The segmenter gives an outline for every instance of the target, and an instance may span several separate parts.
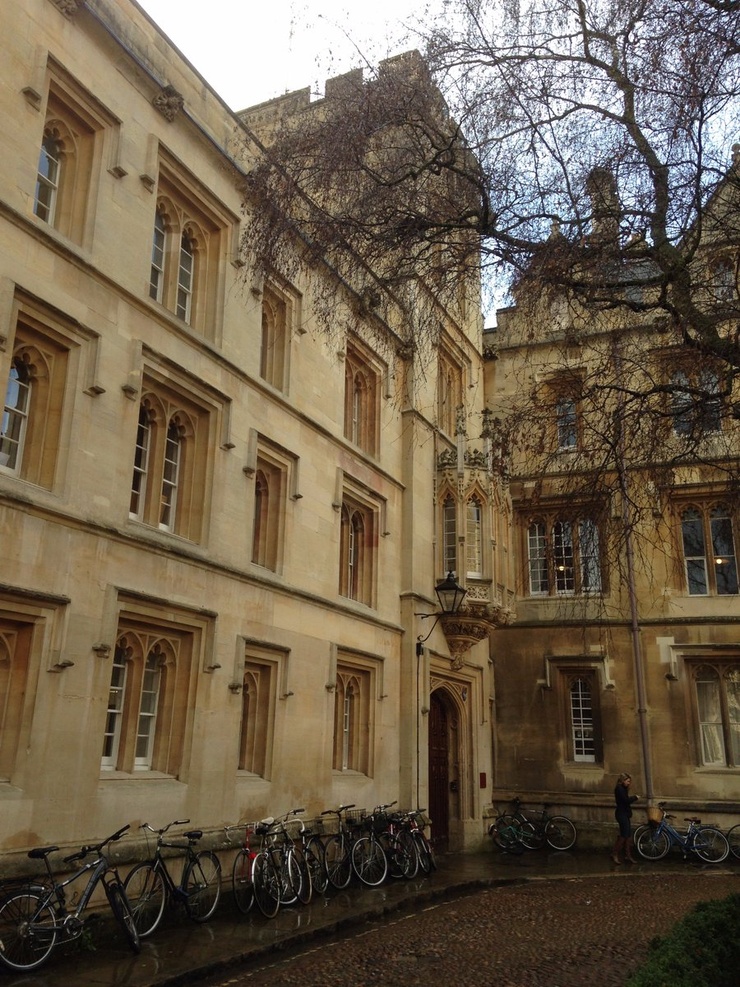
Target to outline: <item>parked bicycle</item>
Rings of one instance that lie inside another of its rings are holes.
[[[385,829],[379,829],[378,834],[383,845],[388,862],[388,874],[395,878],[413,879],[418,872],[419,866],[418,857],[408,821],[408,813],[400,811],[387,814],[387,821]],[[379,807],[381,813],[396,803],[392,803],[388,806]]]
[[[352,867],[361,882],[369,886],[377,886],[383,883],[388,876],[410,878],[414,872],[415,856],[413,848],[407,845],[411,835],[402,831],[400,825],[402,814],[390,815],[387,811],[395,802],[378,806],[363,820],[366,834],[354,842],[351,852]]]
[[[270,857],[279,876],[280,886],[280,905],[291,905],[299,901],[304,904],[310,903],[312,895],[311,875],[305,858],[297,849],[289,827],[292,822],[302,823],[295,818],[306,810],[302,808],[296,808],[273,820],[265,833],[263,848],[265,853]]]
[[[323,810],[321,816],[337,816],[337,833],[329,836],[324,843],[324,859],[328,882],[334,889],[341,890],[348,886],[352,878],[352,848],[362,834],[361,830],[365,816],[365,810],[355,810],[355,804],[344,804],[335,809]]]
[[[575,844],[577,839],[577,830],[571,819],[562,814],[549,814],[550,803],[544,803],[541,809],[537,810],[530,809],[524,810],[526,819],[533,825],[536,839],[539,847],[546,844],[552,849],[562,851],[570,850]]]
[[[733,858],[740,859],[740,824],[736,824],[728,830],[726,837],[728,841],[729,848]]]
[[[167,902],[183,904],[187,915],[196,922],[206,922],[216,909],[221,894],[221,865],[215,854],[207,850],[196,851],[195,846],[202,837],[202,830],[194,830],[183,833],[182,838],[174,842],[164,840],[165,835],[172,826],[188,824],[188,819],[174,821],[159,830],[145,822],[140,828],[157,835],[156,851],[151,859],[135,866],[126,877],[124,887],[129,899],[140,938],[151,936],[161,922]],[[177,884],[171,874],[162,849],[177,849],[185,854],[180,880]]]
[[[57,881],[48,857],[60,849],[55,845],[34,848],[27,853],[30,859],[43,860],[47,873],[40,883],[21,884],[6,892],[0,900],[0,961],[13,971],[30,971],[42,965],[59,943],[79,938],[83,934],[86,912],[96,887],[102,882],[111,911],[133,952],[139,952],[139,936],[132,911],[116,867],[111,863],[105,850],[108,845],[119,840],[128,829],[128,824],[98,844],[82,846],[79,851],[62,859],[67,864],[83,861],[93,853],[94,859],[86,863],[65,880]],[[84,874],[90,874],[73,910],[67,907],[66,889]]]
[[[436,861],[433,849],[424,831],[426,820],[424,814],[426,810],[422,809],[418,809],[407,812],[408,824],[419,864],[419,868],[426,876],[436,869]]]
[[[662,818],[656,823],[639,829],[635,842],[636,850],[645,860],[658,860],[664,858],[673,846],[680,847],[686,859],[689,853],[693,853],[706,863],[720,863],[726,859],[730,850],[727,838],[720,830],[712,826],[702,825],[700,817],[686,817],[687,829],[685,834],[680,833],[669,821],[676,818],[665,811],[665,803],[658,803]]]
[[[235,857],[232,868],[232,884],[235,901],[239,910],[246,915],[255,903],[262,914],[268,918],[274,918],[280,908],[280,878],[271,856],[264,850],[264,840],[274,821],[272,816],[258,822],[237,824],[225,827],[227,844],[231,842],[231,831],[245,829],[242,844]],[[252,846],[253,839],[260,837],[259,850]]]
[[[577,838],[577,830],[571,819],[562,814],[550,815],[550,803],[544,803],[541,809],[523,809],[520,798],[516,797],[512,801],[513,812],[499,813],[496,819],[489,827],[489,833],[500,848],[508,852],[521,852],[525,850],[537,850],[546,845],[555,850],[563,851],[573,848]]]
[[[488,827],[488,834],[499,848],[505,852],[515,854],[522,854],[526,848],[537,848],[538,845],[533,824],[521,815],[517,813],[499,811],[495,819]]]
[[[324,843],[320,836],[312,830],[306,827],[302,819],[298,819],[299,831],[294,837],[294,847],[302,866],[306,868],[310,877],[310,884],[312,891],[318,894],[324,894],[328,885],[328,878],[326,873]]]

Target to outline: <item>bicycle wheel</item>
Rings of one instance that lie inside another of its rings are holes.
[[[525,849],[532,850],[537,850],[542,848],[545,843],[545,835],[543,826],[539,823],[535,823],[529,820],[518,820],[518,837],[520,842]]]
[[[270,852],[278,873],[280,892],[280,905],[294,905],[299,899],[299,892],[301,888],[301,871],[294,853],[290,851],[284,851],[276,847]]]
[[[719,863],[725,860],[729,854],[729,844],[727,839],[721,831],[712,827],[701,827],[694,837],[692,848],[700,859],[708,863]]]
[[[388,874],[388,860],[381,844],[370,837],[363,837],[353,845],[351,857],[352,867],[360,880],[368,886],[377,886],[383,883]]]
[[[522,852],[523,848],[520,841],[520,827],[513,815],[509,814],[502,814],[493,822],[489,828],[489,832],[494,842],[498,847],[506,852]]]
[[[414,831],[413,836],[419,861],[419,867],[423,874],[428,875],[436,866],[432,849],[425,835],[420,831]]]
[[[737,824],[730,828],[726,837],[728,841],[730,852],[735,859],[740,859],[740,824]]]
[[[45,892],[28,889],[9,894],[0,905],[0,962],[13,971],[30,971],[42,965],[48,958],[56,943],[58,928],[54,910],[46,901]]]
[[[267,918],[273,918],[277,915],[280,904],[280,882],[278,873],[270,856],[265,852],[259,852],[254,860],[253,865],[252,876],[255,901],[260,912]]]
[[[545,828],[545,838],[548,845],[554,849],[563,851],[572,848],[576,842],[577,834],[576,828],[570,819],[563,815],[551,816]]]
[[[106,894],[113,914],[133,952],[140,953],[140,940],[131,906],[120,881],[114,880],[105,884]]]
[[[186,866],[182,880],[182,886],[185,893],[185,908],[189,917],[197,922],[206,922],[211,916],[217,907],[221,891],[221,869],[219,859],[210,851],[200,851]]]
[[[409,862],[407,871],[404,875],[407,879],[411,880],[417,876],[420,868],[420,860],[417,848],[417,844],[409,830],[402,830],[398,835],[398,842],[403,848],[408,857]]]
[[[247,914],[252,908],[255,896],[254,891],[252,871],[254,857],[247,848],[241,848],[234,859],[232,870],[232,885],[235,902],[240,912]]]
[[[290,850],[290,854],[294,859],[298,868],[299,874],[299,883],[296,889],[297,897],[301,904],[309,904],[313,894],[313,889],[310,870],[304,851],[294,848]]]
[[[317,894],[323,894],[326,890],[328,882],[326,871],[323,859],[323,845],[320,841],[316,844],[310,840],[304,851],[306,861],[311,878],[311,883],[314,890]]]
[[[150,863],[137,864],[124,879],[123,887],[130,905],[139,938],[143,939],[153,934],[161,921],[166,903],[166,889],[164,880],[159,870]]]
[[[388,873],[395,879],[408,878],[414,863],[407,847],[404,846],[400,838],[401,833],[395,835],[385,835],[383,838],[385,854],[388,862]]]
[[[667,835],[662,831],[653,830],[652,828],[646,828],[639,836],[635,844],[638,853],[646,860],[659,860],[666,856],[670,848],[670,841]]]
[[[329,884],[338,890],[342,890],[349,885],[352,875],[352,865],[350,849],[346,838],[342,835],[332,835],[325,844],[325,866]]]

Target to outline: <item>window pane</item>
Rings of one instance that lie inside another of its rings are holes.
[[[719,675],[712,669],[701,669],[696,676],[697,703],[701,740],[701,751],[702,763],[706,765],[722,765],[726,764],[722,724]]]
[[[338,666],[336,683],[334,707],[334,725],[332,767],[338,771],[355,771],[367,774],[370,766],[371,711],[372,677],[370,671]]]
[[[449,495],[445,500],[443,508],[443,574],[457,571],[456,516],[455,501]]]
[[[697,400],[697,416],[703,432],[716,432],[721,430],[721,398],[719,397],[721,386],[718,374],[713,371],[704,369],[699,376],[699,386],[704,393]]]
[[[553,528],[553,556],[555,569],[556,589],[557,593],[572,593],[574,589],[573,538],[572,525],[568,522],[556,522]]]
[[[352,684],[347,684],[345,691],[343,705],[342,728],[342,747],[341,770],[346,770],[351,767],[350,757],[351,749],[351,742],[353,719],[353,708],[355,704],[355,691]]]
[[[150,769],[152,765],[156,719],[158,704],[160,681],[160,666],[161,654],[157,651],[152,651],[147,658],[143,678],[137,732],[135,758],[135,767],[139,769]]]
[[[697,510],[690,508],[685,511],[682,516],[682,535],[688,592],[692,595],[706,595],[708,591],[708,581],[706,565],[706,554],[703,523],[702,518]]]
[[[539,521],[530,525],[528,533],[528,546],[530,593],[535,596],[549,593],[549,587],[547,565],[545,527],[544,522]]]
[[[149,291],[150,297],[158,301],[162,300],[164,272],[165,240],[166,231],[164,219],[160,211],[157,211],[155,217],[150,275],[150,284]]]
[[[571,449],[577,446],[577,423],[576,402],[571,398],[561,398],[556,404],[557,440],[559,449]]]
[[[692,411],[693,399],[689,391],[689,380],[684,372],[678,372],[673,375],[672,382],[673,391],[672,396],[673,431],[678,435],[687,435],[691,433],[692,427]]]
[[[688,590],[690,595],[706,595],[708,590],[706,566],[703,560],[686,560],[686,570]]]
[[[733,300],[736,290],[735,265],[728,259],[721,258],[713,266],[711,272],[711,286],[712,292],[716,301],[724,303]]]
[[[193,245],[188,233],[182,234],[179,259],[176,314],[186,322],[190,322],[193,285],[194,257]]]
[[[21,360],[15,359],[11,368],[8,381],[0,435],[0,465],[12,470],[17,469],[20,465],[30,402],[31,383],[28,368]]]
[[[252,562],[262,566],[267,565],[267,540],[269,536],[268,528],[269,488],[267,478],[263,470],[258,470],[255,476],[255,496],[253,530]]]
[[[482,508],[478,499],[474,497],[467,504],[466,556],[467,560],[467,574],[473,576],[482,575]]]
[[[245,662],[243,684],[242,719],[240,735],[239,768],[264,777],[267,767],[269,738],[272,671],[271,665],[253,661],[248,658]]]
[[[117,764],[118,751],[120,739],[123,705],[125,693],[127,666],[125,659],[125,649],[119,644],[115,649],[112,668],[102,755],[102,768],[115,768]]]
[[[130,504],[130,517],[140,519],[143,515],[146,486],[151,428],[148,413],[146,407],[140,406],[135,452],[135,457]]]
[[[273,386],[282,390],[285,383],[284,378],[285,360],[287,345],[289,308],[284,300],[276,296],[266,288],[264,293],[262,307],[262,326],[260,360],[260,375]]]
[[[161,499],[159,526],[168,530],[173,530],[175,519],[179,468],[181,448],[180,430],[177,424],[173,419],[170,423],[167,433]]]
[[[581,575],[581,592],[586,593],[601,592],[601,584],[599,538],[599,533],[596,524],[589,519],[580,523],[579,528],[579,540]]]
[[[350,438],[352,442],[362,446],[362,426],[365,388],[362,376],[359,373],[354,375],[351,404],[351,409]]]
[[[61,150],[59,142],[52,135],[46,135],[43,140],[39,158],[34,207],[34,214],[49,224],[53,224],[60,171]]]
[[[362,587],[363,539],[364,526],[362,516],[359,511],[354,511],[350,520],[348,564],[349,564],[349,598],[357,600],[361,600]]]
[[[718,505],[712,512],[710,521],[716,588],[718,595],[738,594],[738,581],[732,524],[727,508]]]
[[[725,679],[728,711],[730,743],[732,755],[732,763],[735,767],[740,766],[740,668],[735,667],[729,671]]]
[[[595,761],[595,754],[593,715],[590,684],[584,679],[577,679],[572,685],[570,691],[572,738],[574,761]]]

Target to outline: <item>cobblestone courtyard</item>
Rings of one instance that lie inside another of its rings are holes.
[[[646,956],[651,938],[664,933],[699,901],[725,897],[740,890],[740,879],[732,874],[695,871],[682,875],[639,874],[627,868],[612,877],[543,880],[520,885],[505,885],[433,905],[424,910],[356,930],[356,934],[337,940],[319,940],[303,953],[273,959],[269,965],[251,967],[202,982],[219,987],[258,987],[278,984],[282,987],[372,987],[428,987],[434,985],[525,987],[621,987]]]

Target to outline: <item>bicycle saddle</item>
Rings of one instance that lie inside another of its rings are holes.
[[[42,859],[51,852],[59,851],[59,846],[54,845],[31,849],[28,853],[27,856],[32,859]]]

